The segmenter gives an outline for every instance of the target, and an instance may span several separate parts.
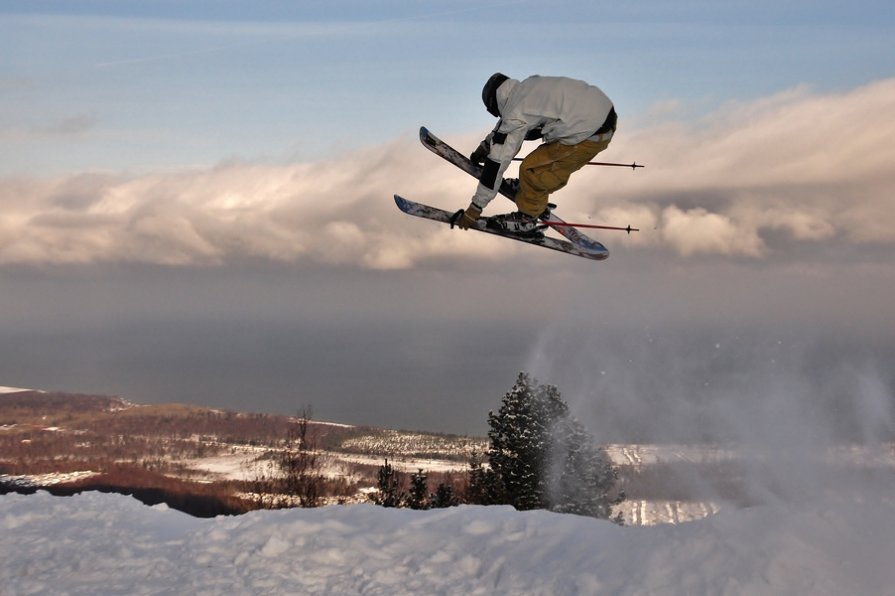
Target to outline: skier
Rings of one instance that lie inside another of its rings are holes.
[[[520,82],[501,73],[496,73],[488,79],[482,90],[482,99],[489,113],[499,118],[496,127],[480,144],[470,157],[473,162],[484,166],[478,186],[469,206],[455,214],[455,224],[466,231],[480,216],[483,210],[496,195],[504,172],[520,150],[524,140],[543,139],[543,143],[522,161],[515,200],[518,211],[488,218],[488,227],[522,235],[539,235],[538,219],[548,208],[548,195],[566,185],[570,176],[607,147],[616,129],[617,116],[612,102],[601,89],[578,80],[564,77],[532,76]]]

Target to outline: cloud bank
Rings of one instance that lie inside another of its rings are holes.
[[[633,219],[645,205],[655,219],[656,233],[648,243],[673,249],[682,255],[711,254],[763,257],[775,251],[770,237],[806,244],[841,243],[890,245],[895,239],[890,194],[895,175],[892,165],[895,152],[886,140],[895,132],[895,80],[888,79],[841,94],[817,95],[802,87],[752,103],[728,105],[693,125],[670,123],[641,128],[628,134],[622,129],[612,150],[618,153],[637,153],[640,162],[650,164],[642,181],[631,177],[602,184],[600,189],[618,200],[606,214],[628,211]]]
[[[397,141],[315,162],[284,165],[230,162],[211,168],[138,175],[90,172],[53,179],[32,178],[0,179],[0,265],[28,265],[138,262],[168,265],[219,265],[255,259],[378,269],[406,269],[431,259],[507,259],[527,248],[477,234],[461,233],[399,214],[392,201],[393,192],[452,210],[466,205],[474,189],[474,181],[419,146],[411,132]],[[797,248],[829,255],[844,251],[886,249],[895,243],[895,223],[889,190],[894,187],[895,78],[837,94],[816,94],[802,87],[754,102],[725,106],[697,121],[674,121],[674,106],[664,111],[660,122],[631,122],[622,117],[619,135],[601,160],[635,160],[648,166],[636,172],[593,167],[579,173],[556,199],[566,220],[641,227],[642,233],[603,239],[634,250],[671,252],[684,257],[714,256],[759,259]],[[439,133],[464,152],[476,145],[479,133],[458,135]],[[498,199],[488,211],[504,210],[509,204]]]

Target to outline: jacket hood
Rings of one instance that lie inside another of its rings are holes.
[[[519,81],[511,78],[509,78],[501,84],[496,93],[496,101],[498,114],[497,117],[503,117],[507,103],[509,98],[519,83]]]
[[[483,87],[482,92],[482,100],[488,112],[496,117],[500,116],[497,96],[497,92],[504,82],[510,78],[499,72],[492,75],[487,81]]]

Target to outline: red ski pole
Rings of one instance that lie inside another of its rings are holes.
[[[608,166],[615,167],[625,167],[633,169],[640,168],[644,168],[646,165],[637,164],[634,162],[630,164],[617,163],[609,162],[588,162],[584,165]],[[524,158],[515,157],[512,161],[522,161]]]
[[[640,228],[633,228],[629,225],[625,227],[607,226],[603,225],[561,222],[555,222],[545,221],[541,220],[540,224],[555,227],[572,227],[590,229],[599,229],[624,231],[630,234],[632,231],[639,232]]]

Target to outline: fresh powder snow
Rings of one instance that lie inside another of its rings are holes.
[[[881,493],[797,503],[775,503],[743,509],[724,509],[704,520],[650,527],[621,527],[606,521],[540,511],[520,512],[508,507],[465,506],[427,511],[400,510],[364,505],[254,512],[239,516],[198,519],[162,506],[148,507],[126,496],[94,493],[59,498],[42,491],[30,496],[12,494],[0,497],[0,594],[143,594],[544,594],[631,594],[748,595],[801,594],[840,596],[846,594],[895,595],[895,501]]]

